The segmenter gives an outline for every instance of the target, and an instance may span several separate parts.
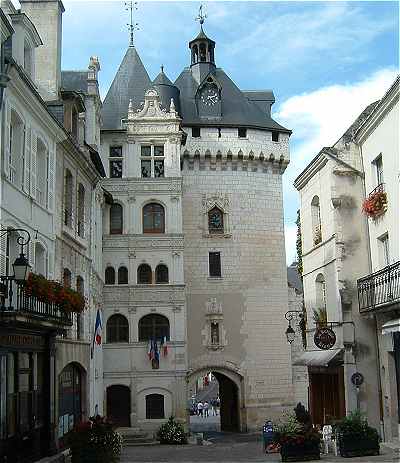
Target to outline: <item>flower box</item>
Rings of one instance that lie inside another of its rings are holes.
[[[364,201],[362,207],[363,211],[368,217],[375,218],[383,214],[387,209],[387,196],[386,192],[378,190],[370,194]]]
[[[24,288],[25,295],[36,297],[39,301],[47,303],[54,303],[67,312],[73,312],[80,313],[85,310],[85,298],[78,292],[70,288],[66,288],[57,282],[48,280],[43,276],[32,273],[30,273]]]
[[[281,447],[280,451],[282,460],[283,462],[298,461],[305,461],[320,460],[320,441],[315,439],[305,439],[300,436],[298,438],[294,437],[288,441],[281,443]]]
[[[379,439],[377,435],[376,438],[369,438],[362,436],[358,434],[352,434],[342,435],[338,434],[338,443],[340,455],[343,457],[347,457],[370,456],[379,455]]]

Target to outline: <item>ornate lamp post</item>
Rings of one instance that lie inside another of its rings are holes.
[[[25,283],[29,275],[30,266],[27,258],[24,253],[24,249],[30,241],[30,233],[24,229],[0,229],[0,237],[18,232],[24,234],[17,237],[17,243],[20,247],[20,254],[12,265],[13,269],[13,275],[0,275],[0,280],[5,283],[1,283],[1,295],[3,299],[9,298],[9,307],[12,307],[12,300],[13,296],[12,283],[14,280],[17,285],[21,285]]]
[[[285,333],[288,343],[290,344],[294,341],[295,337],[295,332],[291,325],[291,323],[295,316],[294,314],[299,314],[300,321],[300,323],[303,318],[303,312],[301,311],[291,310],[285,313],[285,317],[288,322],[288,326]]]

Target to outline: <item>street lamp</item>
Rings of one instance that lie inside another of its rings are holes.
[[[303,312],[301,311],[291,310],[285,313],[285,317],[288,322],[288,326],[285,333],[286,335],[287,341],[290,345],[295,339],[295,332],[291,325],[291,321],[292,321],[295,315],[293,314],[299,314],[300,322],[303,318]]]
[[[20,246],[20,254],[12,265],[13,269],[13,275],[0,275],[0,280],[5,283],[1,283],[1,295],[3,299],[9,298],[9,307],[12,307],[12,300],[13,294],[12,283],[14,280],[17,285],[21,285],[25,283],[29,275],[29,272],[31,267],[24,253],[24,247],[27,246],[30,241],[30,233],[24,229],[0,229],[0,239],[6,235],[8,236],[18,232],[24,235],[19,234],[16,241],[18,246]]]

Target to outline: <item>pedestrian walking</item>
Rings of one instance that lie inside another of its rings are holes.
[[[199,416],[203,417],[203,405],[202,401],[199,401],[197,405],[197,409],[198,415]]]
[[[216,398],[213,398],[210,403],[211,403],[212,410],[212,414],[213,416],[217,416],[217,408],[216,404],[217,404]]]
[[[216,415],[218,416],[220,408],[220,399],[221,398],[217,397],[216,402]]]
[[[206,400],[203,405],[204,415],[204,417],[209,417],[209,404]]]

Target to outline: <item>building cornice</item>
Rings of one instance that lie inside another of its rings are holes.
[[[32,45],[36,47],[43,45],[42,40],[35,26],[26,14],[21,12],[16,14],[11,14],[10,17],[14,25],[15,24],[21,24],[29,34],[29,37],[32,41]]]
[[[354,137],[355,143],[362,144],[365,140],[371,133],[381,122],[384,117],[389,113],[395,104],[399,101],[400,85],[400,75],[398,75],[396,79],[392,85],[385,94],[384,96],[376,106],[373,111],[370,115],[357,131]]]

